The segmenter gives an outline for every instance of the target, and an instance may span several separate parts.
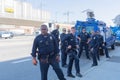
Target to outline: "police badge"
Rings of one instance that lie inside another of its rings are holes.
[[[52,40],[52,36],[50,36],[50,40]]]

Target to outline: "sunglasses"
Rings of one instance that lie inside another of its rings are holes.
[[[43,30],[48,30],[46,29],[40,29]]]

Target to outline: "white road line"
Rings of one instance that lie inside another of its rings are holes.
[[[25,62],[27,61],[30,61],[32,59],[23,59],[21,60],[14,61],[12,62],[13,64]]]

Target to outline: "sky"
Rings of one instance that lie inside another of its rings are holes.
[[[67,17],[68,18],[68,16],[66,14],[68,11],[69,13],[69,23],[70,22],[78,20],[86,20],[86,16],[87,17],[85,12],[83,13],[81,12],[87,9],[92,9],[90,10],[94,11],[95,17],[97,20],[101,20],[105,22],[109,25],[113,25],[112,20],[113,19],[118,15],[120,14],[120,0],[23,0],[30,3],[31,3],[34,8],[36,8],[41,9],[41,6],[40,6],[42,2],[42,9],[44,10],[46,10],[50,12],[51,14],[51,21],[63,22],[67,22],[68,21]]]

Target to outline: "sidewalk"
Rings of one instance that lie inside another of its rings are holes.
[[[114,50],[113,51],[112,53],[114,54],[110,54],[111,56],[111,58],[109,59],[104,59],[102,62],[100,61],[98,66],[90,68],[87,72],[84,73],[82,78],[76,79],[77,80],[120,80],[119,77],[120,79],[120,51],[119,53],[120,49],[119,51],[120,47],[118,47]]]
[[[84,66],[86,65],[82,66],[83,64],[83,62],[86,62],[81,59],[81,64],[80,62],[81,68],[81,72],[83,76],[82,78],[77,77],[73,78],[70,78],[66,76],[67,80],[120,80],[119,77],[120,79],[119,75],[120,77],[120,67],[119,69],[120,65],[120,46],[117,46],[115,50],[110,50],[109,49],[111,58],[109,59],[104,56],[102,56],[100,57],[100,61],[98,61],[98,66],[92,67],[91,68],[92,61],[87,61],[88,62],[86,63],[87,65],[88,66]]]

